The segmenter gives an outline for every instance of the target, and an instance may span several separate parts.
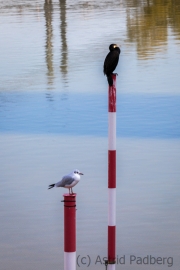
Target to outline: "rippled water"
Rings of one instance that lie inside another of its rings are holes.
[[[107,83],[102,71],[103,62],[110,43],[115,42],[121,45],[121,55],[117,70],[117,244],[117,257],[126,256],[125,264],[117,264],[117,269],[127,270],[134,269],[178,269],[180,263],[179,226],[180,219],[179,210],[180,171],[179,166],[180,154],[180,78],[179,74],[180,58],[180,2],[171,0],[137,1],[133,0],[107,1],[47,1],[0,1],[0,71],[1,75],[0,86],[0,159],[1,163],[0,214],[0,260],[2,269],[55,269],[63,267],[63,206],[61,202],[64,190],[58,189],[48,191],[47,186],[76,167],[85,173],[82,181],[74,188],[77,193],[77,255],[84,256],[90,255],[91,261],[90,269],[106,269],[97,259],[106,256],[107,236]],[[162,264],[146,265],[130,264],[129,259],[130,255],[143,257],[148,256],[173,258],[173,266],[168,265],[167,260]],[[80,269],[87,269],[87,265],[81,265]]]

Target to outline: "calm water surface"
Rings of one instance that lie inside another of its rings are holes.
[[[180,217],[179,213],[180,167],[180,78],[179,74],[180,60],[180,2],[171,0],[145,1],[126,0],[114,1],[39,1],[0,1],[0,8],[0,74],[0,160],[1,164],[0,175],[1,182],[0,193],[0,260],[2,269],[22,269],[26,270],[43,269],[63,269],[63,207],[62,201],[63,189],[47,190],[48,185],[60,180],[61,176],[76,168],[80,169],[84,174],[81,182],[74,188],[77,193],[77,255],[91,257],[90,269],[106,269],[99,259],[106,256],[107,242],[107,82],[102,72],[103,61],[108,51],[109,44],[113,42],[120,44],[121,52],[119,64],[116,70],[118,74],[117,81],[117,257],[125,256],[125,264],[117,264],[117,269],[128,270],[135,269],[179,269],[180,261]],[[148,256],[172,258],[162,264],[146,265],[130,264],[130,255],[142,257]],[[80,265],[79,269],[87,269],[87,265]]]

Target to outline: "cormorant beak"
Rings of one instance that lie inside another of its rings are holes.
[[[85,175],[84,174],[80,172],[79,174],[81,175]]]

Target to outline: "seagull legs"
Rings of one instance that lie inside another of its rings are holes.
[[[72,188],[69,188],[69,195],[70,195],[74,194]]]

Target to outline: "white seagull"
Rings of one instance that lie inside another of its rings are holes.
[[[58,187],[62,187],[70,189],[69,190],[69,194],[73,194],[73,192],[72,187],[73,187],[78,183],[80,179],[80,175],[84,175],[80,171],[76,169],[77,170],[75,170],[71,173],[62,177],[61,181],[57,182],[57,183],[49,185],[48,189],[50,189],[54,187],[54,186]]]

